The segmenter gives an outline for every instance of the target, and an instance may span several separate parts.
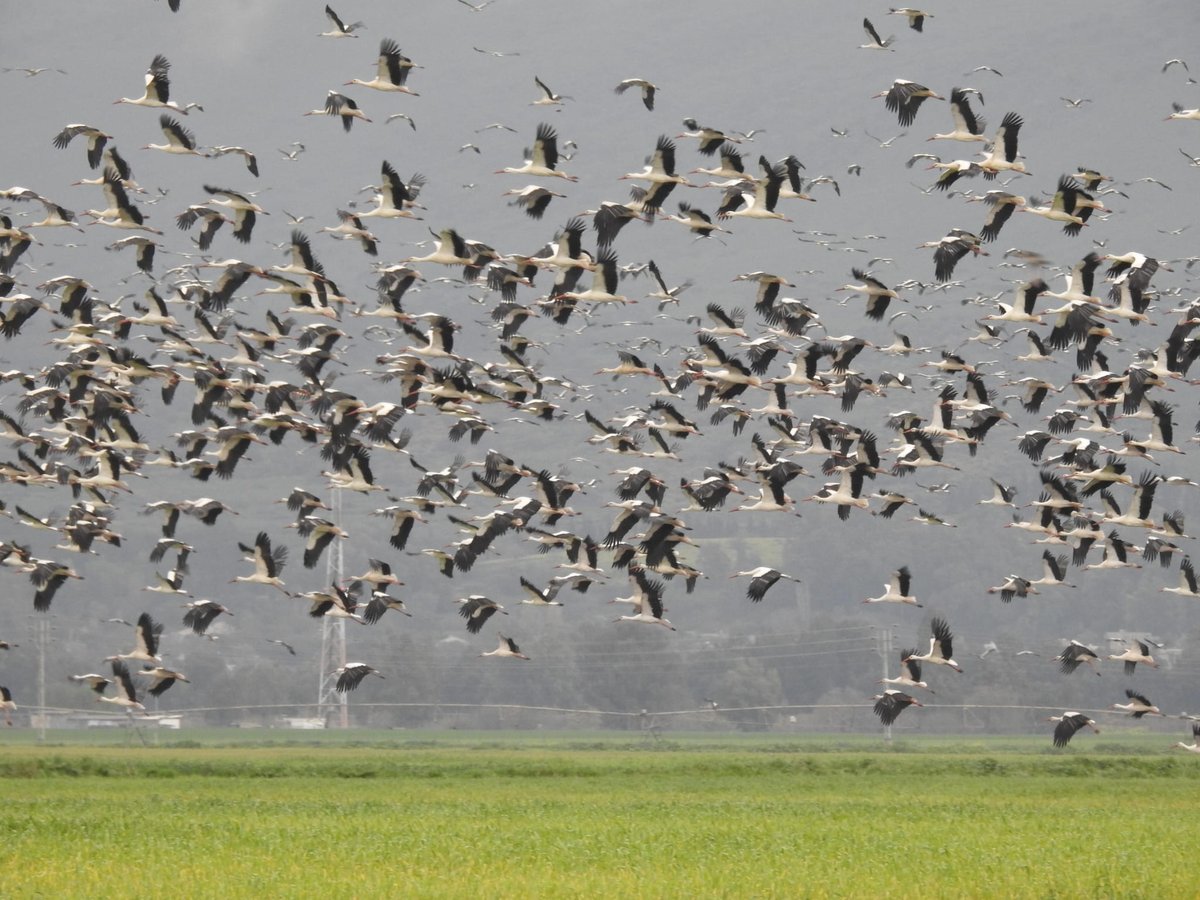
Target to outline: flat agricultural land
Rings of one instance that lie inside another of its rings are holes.
[[[39,745],[29,735],[5,734],[0,749],[0,892],[6,897],[401,897],[937,897],[1196,896],[1195,822],[1200,803],[1200,757],[1168,748],[1159,736],[1079,736],[1066,751],[1051,751],[1047,739],[905,739],[888,746],[877,739],[684,736],[523,735],[360,732],[277,739],[273,731],[243,741],[215,731],[138,740],[131,734],[53,738]]]

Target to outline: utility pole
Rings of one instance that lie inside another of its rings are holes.
[[[324,616],[323,621],[318,692],[318,713],[323,719],[327,716],[330,706],[339,706],[338,727],[347,728],[349,724],[348,694],[336,692],[337,670],[346,664],[346,643],[345,620],[339,617]],[[340,586],[344,575],[343,541],[337,538],[329,548],[326,570],[326,583]],[[334,523],[340,527],[342,523],[342,489],[333,487],[331,498],[331,516]]]
[[[45,742],[46,703],[45,686],[45,659],[49,630],[49,616],[45,614],[37,614],[35,618],[35,638],[38,650],[37,693],[37,703],[39,710],[38,743]]]
[[[881,660],[882,678],[889,678],[889,660],[892,655],[892,649],[893,637],[892,630],[894,626],[878,628],[876,635],[876,646]],[[892,740],[892,725],[884,725],[884,736],[885,742],[890,744]]]

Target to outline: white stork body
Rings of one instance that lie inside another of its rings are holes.
[[[349,24],[345,24],[335,11],[327,4],[324,11],[331,24],[331,30],[318,34],[324,37],[343,38],[348,37],[355,38],[359,37],[354,32],[364,26],[364,22],[358,21]]]
[[[1139,719],[1147,715],[1164,715],[1158,707],[1152,704],[1146,696],[1130,689],[1126,689],[1125,693],[1129,703],[1115,703],[1110,706],[1111,709],[1124,713],[1134,718]]]
[[[382,182],[379,193],[375,197],[377,207],[358,214],[360,218],[407,218],[420,219],[410,209],[416,204],[414,189],[404,182],[390,163],[385,160],[381,167]],[[414,176],[413,183],[418,188],[423,181],[420,176]]]
[[[1189,752],[1200,754],[1200,722],[1193,722],[1192,727],[1192,735],[1193,739],[1191,744],[1187,744],[1181,741],[1174,743],[1173,748],[1183,749]]]
[[[1015,113],[1009,112],[1003,119],[994,137],[992,149],[980,164],[989,178],[1002,171],[1011,171],[1029,174],[1026,170],[1024,163],[1018,156],[1017,146],[1019,130],[1023,124],[1023,119]]]
[[[664,587],[662,581],[647,579],[644,569],[638,568],[635,572],[631,567],[631,575],[639,592],[630,598],[612,602],[629,602],[635,607],[635,613],[628,615],[620,615],[614,622],[626,621],[660,625],[673,631],[677,629],[662,615],[665,611],[662,601]]]
[[[386,677],[372,666],[361,662],[349,662],[337,669],[334,673],[338,678],[334,689],[340,694],[354,689],[370,674],[382,678]]]
[[[528,656],[521,652],[519,647],[514,640],[500,633],[499,636],[499,642],[497,648],[491,651],[481,652],[480,657],[512,658],[524,660],[530,660]]]
[[[919,687],[931,693],[935,693],[922,678],[922,668],[920,662],[912,657],[916,653],[916,649],[905,649],[900,652],[901,660],[901,666],[899,675],[893,678],[887,677],[880,679],[877,683],[881,684],[898,685],[904,688],[913,687]]]
[[[800,579],[770,567],[758,567],[751,570],[738,572],[728,577],[732,578],[745,577],[751,578],[751,582],[747,590],[747,597],[754,602],[758,602],[762,600],[769,589],[780,579],[789,580],[799,583]]]
[[[238,543],[239,548],[253,560],[255,567],[254,572],[249,575],[235,577],[228,583],[239,583],[258,584],[274,586],[284,593],[288,593],[279,574],[287,558],[287,548],[282,546],[273,549],[268,534],[259,531],[253,547]]]
[[[911,592],[911,572],[907,566],[903,566],[894,572],[885,587],[885,591],[881,596],[863,599],[862,603],[897,603],[913,605],[918,607],[923,606]]]
[[[496,174],[518,174],[536,177],[557,177],[573,182],[579,179],[557,169],[559,151],[557,145],[557,133],[552,126],[542,122],[537,128],[533,150],[521,166],[497,170]]]
[[[930,651],[925,654],[911,654],[905,659],[912,659],[937,665],[946,665],[961,674],[963,670],[952,657],[952,634],[945,620],[940,618],[934,618],[931,623],[932,636],[930,642]]]
[[[337,116],[341,118],[344,130],[349,133],[356,118],[368,123],[372,121],[359,107],[355,100],[331,89],[327,94],[324,108],[305,111],[304,116]]]
[[[98,693],[98,702],[107,702],[124,708],[128,711],[135,709],[145,712],[143,704],[138,701],[136,691],[128,669],[124,662],[114,659],[112,665],[113,679],[117,687],[117,694],[111,698],[102,694],[103,686]]]
[[[160,118],[160,127],[167,140],[167,144],[147,144],[142,148],[156,150],[175,155],[183,155],[206,156],[206,154],[198,150],[194,134],[170,116],[164,113]]]
[[[1053,743],[1055,747],[1060,748],[1065,747],[1077,731],[1086,727],[1090,728],[1096,733],[1100,733],[1095,721],[1084,714],[1079,712],[1069,711],[1057,716],[1049,717],[1049,721],[1058,722],[1053,735]]]
[[[1139,663],[1152,668],[1158,668],[1158,664],[1151,655],[1149,645],[1141,640],[1134,640],[1132,646],[1127,647],[1121,654],[1107,656],[1109,660],[1124,662],[1124,671],[1126,675],[1133,675]]]
[[[159,54],[154,57],[146,74],[144,94],[139,98],[119,98],[114,104],[126,104],[154,108],[166,108],[185,115],[193,108],[203,109],[197,103],[189,103],[182,107],[176,102],[169,99],[170,84],[168,74],[171,65],[165,56]]]
[[[1175,103],[1173,105],[1174,112],[1167,117],[1164,121],[1177,120],[1195,120],[1200,121],[1200,108],[1185,109],[1182,105]]]
[[[874,712],[885,726],[891,726],[902,711],[910,706],[924,706],[918,700],[907,693],[893,689],[886,689],[884,693],[875,697]]]
[[[410,59],[402,55],[396,41],[385,37],[381,42],[377,66],[377,74],[372,80],[364,81],[356,78],[346,82],[346,86],[357,85],[381,91],[404,93],[419,96],[416,92],[406,86],[406,81],[411,69],[417,67]]]
[[[983,124],[975,115],[969,104],[966,91],[957,87],[952,89],[949,101],[954,127],[952,131],[947,133],[937,133],[926,140],[953,140],[963,142],[985,141],[986,139],[982,132]]]
[[[162,625],[154,621],[148,613],[143,612],[139,617],[135,625],[135,647],[132,651],[106,658],[106,661],[113,662],[115,672],[115,664],[121,661],[130,659],[157,664],[161,664],[163,660],[157,655],[159,636],[162,630]]]

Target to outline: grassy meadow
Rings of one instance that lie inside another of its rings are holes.
[[[1163,738],[1144,736],[1050,752],[1047,739],[920,739],[883,747],[877,739],[681,736],[643,743],[637,738],[588,735],[438,735],[425,739],[371,732],[234,743],[227,735],[184,733],[144,746],[121,734],[36,745],[29,735],[6,735],[0,751],[3,896],[108,897],[164,893],[185,897],[498,897],[504,895],[666,897],[1132,896],[1191,897],[1198,893],[1193,855],[1195,811],[1200,805],[1200,758],[1167,752]]]

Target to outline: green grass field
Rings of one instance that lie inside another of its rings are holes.
[[[3,896],[106,897],[165,893],[185,897],[297,896],[344,897],[757,897],[1196,896],[1194,822],[1200,799],[1200,758],[1169,754],[1160,735],[1049,752],[1048,741],[1022,738],[905,740],[885,749],[877,739],[681,736],[643,743],[639,736],[455,734],[331,733],[291,740],[271,732],[239,744],[225,732],[158,736],[159,745],[126,744],[131,735],[68,735],[39,747],[29,735],[6,735],[0,750]]]

